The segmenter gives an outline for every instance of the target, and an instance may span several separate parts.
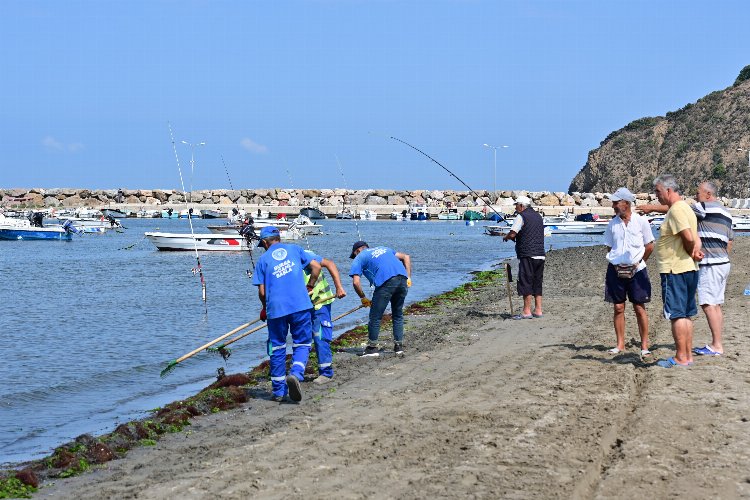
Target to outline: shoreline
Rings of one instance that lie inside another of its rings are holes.
[[[605,353],[614,343],[610,305],[603,302],[604,248],[598,245],[550,251],[545,274],[545,317],[527,321],[506,321],[508,301],[503,280],[483,288],[465,287],[440,304],[429,304],[406,318],[405,358],[386,357],[363,359],[345,352],[336,354],[334,382],[322,387],[305,384],[302,404],[277,404],[261,396],[230,410],[197,418],[185,430],[167,435],[153,446],[133,449],[124,459],[107,462],[101,469],[43,487],[37,495],[65,498],[210,496],[236,498],[252,495],[278,499],[291,495],[363,497],[523,497],[628,498],[645,487],[655,498],[684,495],[689,498],[750,495],[748,475],[739,464],[746,463],[750,402],[745,391],[750,369],[743,361],[750,349],[744,342],[748,302],[741,291],[750,279],[750,239],[737,238],[727,292],[725,335],[726,354],[720,358],[698,358],[692,368],[663,369],[640,360],[634,314],[626,310],[627,351],[614,356]],[[648,308],[654,359],[670,357],[674,350],[668,322],[658,316],[661,306],[659,280],[652,270],[653,298]],[[706,318],[698,312],[694,346],[706,342]],[[388,347],[387,328],[380,343]]]

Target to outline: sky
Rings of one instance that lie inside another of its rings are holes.
[[[439,161],[473,189],[515,189],[563,191],[606,135],[643,116],[662,116],[715,91],[731,86],[741,69],[750,63],[750,2],[671,0],[291,0],[281,1],[127,0],[4,0],[0,2],[0,188],[179,189],[330,188],[368,189],[465,189],[461,183],[430,160],[391,137],[406,141]],[[509,146],[495,151],[482,145]]]

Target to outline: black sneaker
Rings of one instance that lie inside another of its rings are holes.
[[[302,394],[300,382],[295,375],[290,374],[286,378],[286,382],[288,389],[288,394],[290,399],[295,402],[299,402],[302,398]]]
[[[367,345],[362,355],[360,356],[365,357],[370,357],[379,356],[379,350],[377,346],[369,345]]]
[[[394,353],[397,355],[403,355],[404,353],[404,351],[402,343],[398,343],[398,342],[394,344]]]

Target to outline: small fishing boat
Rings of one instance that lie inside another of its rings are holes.
[[[63,225],[66,221],[70,221],[75,228],[84,233],[104,233],[111,229],[123,227],[117,219],[110,217],[102,216],[97,218],[93,217],[56,217],[58,224]]]
[[[175,233],[153,232],[146,232],[144,236],[155,245],[158,250],[165,251],[190,251],[195,249],[203,251],[247,251],[249,248],[246,239],[238,234],[233,235],[225,234],[205,234]]]
[[[170,208],[162,209],[161,212],[161,218],[172,219],[178,219],[179,217],[179,211],[174,210],[173,208],[169,207]]]
[[[508,226],[504,226],[490,225],[488,226],[484,226],[484,234],[491,236],[505,236],[511,228]]]
[[[350,220],[354,218],[354,215],[352,211],[348,207],[344,207],[341,211],[338,211],[336,215],[336,219],[339,219]]]
[[[452,202],[448,202],[445,208],[438,213],[438,220],[460,220],[461,216],[458,212],[458,210]]]
[[[362,220],[376,220],[377,218],[377,213],[373,210],[365,209],[359,211],[359,218]]]
[[[227,216],[219,210],[213,209],[200,209],[200,214],[203,219],[207,219],[224,218]]]
[[[161,211],[157,210],[151,210],[141,209],[136,213],[136,217],[141,218],[160,218],[161,216]]]
[[[0,213],[0,240],[64,240],[68,241],[72,239],[72,233],[77,232],[70,221],[66,221],[63,225],[50,225],[44,226],[31,224],[30,220],[9,218]]]
[[[412,220],[424,221],[429,219],[429,212],[426,204],[414,203],[409,205],[409,219]]]
[[[179,212],[179,218],[183,219],[183,218],[187,219],[188,218],[200,218],[201,216],[202,215],[198,212],[194,211],[193,207],[188,209],[184,209]]]
[[[483,220],[485,215],[481,213],[473,210],[466,210],[463,214],[463,219],[468,221],[472,221]]]
[[[750,217],[746,216],[736,216],[732,218],[732,229],[736,232],[750,232]]]
[[[567,222],[554,225],[545,225],[545,231],[548,230],[552,234],[604,234],[607,223],[602,224],[598,223],[572,222]]]
[[[105,216],[110,216],[114,218],[125,218],[127,217],[127,213],[122,210],[118,209],[108,208],[104,208],[106,209],[101,209],[101,213]]]
[[[317,208],[313,207],[305,207],[300,210],[300,214],[305,216],[312,220],[326,219],[326,215],[322,211]]]

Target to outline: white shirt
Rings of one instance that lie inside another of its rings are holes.
[[[605,245],[611,248],[606,257],[609,262],[614,265],[629,265],[638,264],[638,272],[647,266],[642,260],[645,252],[645,246],[655,240],[650,225],[645,217],[633,212],[627,226],[619,216],[615,216],[609,223],[604,235]]]

